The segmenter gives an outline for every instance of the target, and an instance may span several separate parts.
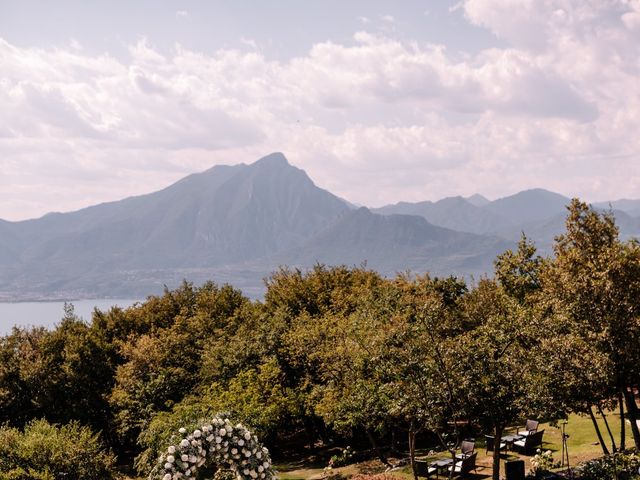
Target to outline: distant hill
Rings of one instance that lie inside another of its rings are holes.
[[[466,199],[461,197],[451,197],[435,202],[430,201],[411,203],[403,202],[378,208],[375,212],[387,215],[394,214],[419,215],[435,225],[459,231],[494,236],[511,241],[517,241],[523,233],[536,244],[542,254],[551,254],[553,239],[563,232],[567,210],[570,199],[561,195],[542,189],[532,189],[492,201],[479,195],[475,195]],[[610,202],[620,230],[622,238],[640,237],[640,220],[633,210],[640,200],[621,200],[616,202]],[[602,210],[610,210],[609,202],[601,202],[593,206]]]
[[[513,195],[498,199],[484,206],[484,209],[502,217],[513,224],[523,224],[543,220],[557,214],[561,214],[566,212],[566,207],[569,203],[570,199],[561,195],[542,189],[532,189],[523,191]]]
[[[427,201],[414,203],[401,202],[397,204],[374,209],[373,212],[384,214],[395,214],[418,215],[423,217],[429,222],[435,225],[455,230],[481,234],[491,234],[510,225],[509,221],[483,207],[479,207],[459,196],[457,197],[450,197],[434,202]]]
[[[264,288],[262,279],[283,264],[307,269],[315,263],[357,265],[364,263],[388,275],[407,270],[444,275],[476,276],[491,272],[495,255],[513,246],[523,231],[548,253],[554,236],[562,232],[568,198],[542,189],[527,190],[492,202],[478,194],[468,197],[450,197],[434,202],[400,203],[376,209],[358,208],[314,184],[304,171],[291,165],[281,153],[273,153],[249,165],[217,166],[201,173],[190,175],[158,192],[102,204],[67,213],[51,213],[37,219],[18,222],[0,221],[0,300],[109,297],[138,298],[161,291],[164,285],[171,287],[186,279],[199,283],[209,279],[234,284],[253,296],[259,296]],[[640,201],[622,200],[612,203],[623,237],[640,236],[640,219],[633,213]]]
[[[599,208],[605,210],[613,209],[614,210],[622,211],[628,214],[633,217],[640,217],[640,199],[619,199],[619,200],[594,203],[594,207]]]
[[[331,264],[345,264],[356,265],[366,262],[367,266],[390,275],[406,270],[423,273],[427,271],[437,275],[480,275],[492,270],[492,261],[498,253],[512,247],[514,243],[499,238],[469,234],[435,226],[419,216],[405,215],[382,215],[373,213],[368,209],[363,207],[343,216],[332,225],[313,238],[303,246],[280,258],[292,265],[308,266],[316,262]]]

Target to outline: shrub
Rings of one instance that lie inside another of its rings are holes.
[[[554,462],[553,456],[551,451],[549,450],[543,452],[541,449],[538,449],[536,455],[530,459],[530,461],[532,468],[532,472],[536,478],[542,474],[550,471],[550,470],[559,466],[558,462]]]
[[[333,455],[330,459],[329,464],[330,467],[341,467],[349,464],[354,453],[350,446],[345,447],[347,448],[341,449],[341,453]]]
[[[109,480],[115,477],[113,469],[114,457],[104,449],[97,435],[88,428],[75,423],[64,425],[60,427],[50,424],[44,420],[37,420],[29,423],[22,432],[14,428],[4,427],[0,428],[0,480],[54,480],[64,475],[65,480]]]
[[[636,452],[620,452],[583,463],[578,468],[578,478],[583,480],[636,479],[640,479],[640,458]]]

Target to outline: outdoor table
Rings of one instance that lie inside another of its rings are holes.
[[[518,440],[519,440],[524,437],[521,435],[516,435],[509,435],[503,436],[501,437],[501,441],[505,443],[507,449],[513,449],[513,443]]]
[[[440,473],[446,473],[448,467],[452,465],[453,464],[453,460],[449,458],[447,459],[443,459],[437,460],[431,463],[431,466],[436,468],[436,474],[439,476]]]

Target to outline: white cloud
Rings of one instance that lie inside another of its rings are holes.
[[[468,0],[461,6],[468,20],[499,35],[509,46],[461,56],[440,45],[425,44],[367,32],[357,32],[351,44],[317,43],[304,56],[276,62],[254,47],[248,51],[223,49],[207,55],[178,46],[162,53],[145,38],[130,46],[128,60],[91,54],[71,45],[68,49],[25,48],[0,40],[0,218],[21,218],[150,191],[191,172],[219,163],[249,162],[273,150],[284,151],[293,163],[305,168],[319,184],[352,201],[373,206],[400,200],[418,200],[479,191],[494,197],[537,185],[598,199],[623,196],[638,197],[640,139],[635,135],[640,118],[640,52],[634,15],[639,11],[638,2],[604,2]]]
[[[178,10],[180,11],[176,11],[176,17],[179,18],[187,18],[190,16],[188,11],[182,10]]]

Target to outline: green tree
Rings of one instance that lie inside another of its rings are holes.
[[[460,376],[464,371],[465,366],[460,355],[456,354],[458,337],[471,327],[460,313],[460,303],[467,292],[466,285],[455,278],[435,279],[425,276],[412,279],[405,276],[395,280],[400,299],[384,349],[383,360],[378,366],[380,375],[384,380],[391,399],[392,411],[408,424],[408,438],[410,458],[414,475],[417,480],[415,465],[415,446],[417,434],[424,430],[434,432],[445,449],[449,450],[453,460],[460,437],[458,430],[460,419],[465,418],[465,398],[467,394],[460,389]]]
[[[75,422],[58,427],[43,420],[36,420],[27,424],[23,431],[8,427],[0,427],[0,480],[53,480],[62,477],[71,480],[107,480],[117,477],[114,467],[115,459],[103,446],[98,435],[94,434],[90,429]]]
[[[535,322],[530,310],[505,293],[494,281],[483,280],[466,298],[464,304],[464,313],[476,327],[459,336],[452,355],[457,355],[466,366],[458,378],[459,386],[467,395],[466,411],[469,417],[480,424],[484,431],[491,431],[498,443],[506,427],[513,424],[534,410],[533,404],[539,391],[534,378],[535,366],[539,359],[534,348],[537,340]],[[500,472],[500,451],[495,447],[493,457],[493,479],[498,480]]]
[[[554,247],[555,259],[546,271],[543,281],[545,293],[549,303],[556,313],[571,322],[574,332],[594,347],[611,362],[610,392],[618,396],[621,416],[622,428],[620,448],[624,448],[624,402],[631,418],[631,426],[636,446],[640,448],[640,435],[637,424],[637,408],[630,389],[638,379],[637,366],[640,358],[640,247],[636,241],[621,242],[612,213],[599,213],[575,198],[571,203],[566,223],[566,233],[558,237]],[[593,397],[594,405],[609,398]]]
[[[516,251],[508,250],[498,256],[494,262],[495,268],[495,278],[507,294],[515,298],[522,303],[531,298],[541,290],[541,273],[544,263],[544,259],[538,255],[535,245],[523,234],[520,240]]]

